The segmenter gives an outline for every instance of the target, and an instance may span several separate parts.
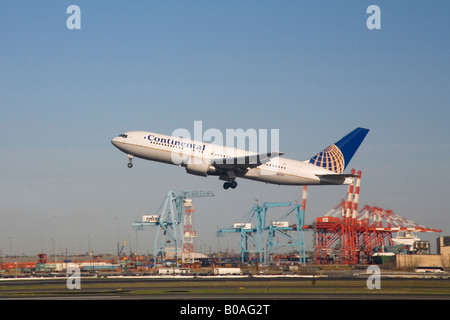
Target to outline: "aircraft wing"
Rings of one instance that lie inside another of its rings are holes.
[[[278,152],[273,152],[269,153],[265,153],[229,158],[218,158],[212,159],[211,164],[217,168],[226,169],[243,169],[254,168],[259,166],[269,161],[273,158],[281,156],[284,153]]]

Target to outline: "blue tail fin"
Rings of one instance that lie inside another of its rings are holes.
[[[315,156],[310,159],[309,158],[309,162],[315,165],[329,170],[336,173],[340,174],[344,171],[347,166],[367,134],[369,130],[362,128],[357,128],[351,132],[334,144],[325,149]]]

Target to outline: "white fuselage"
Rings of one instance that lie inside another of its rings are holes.
[[[135,157],[169,164],[186,166],[182,163],[173,160],[183,157],[194,163],[208,164],[218,158],[227,159],[242,156],[246,156],[256,154],[245,150],[196,141],[188,141],[166,135],[142,131],[131,131],[114,138],[112,144],[125,153],[129,155],[130,158]],[[321,181],[317,175],[330,174],[331,172],[325,169],[313,165],[307,161],[301,161],[280,157],[275,157],[269,161],[256,167],[249,168],[240,174],[237,172],[236,177],[254,180],[273,184],[286,185],[309,185],[328,184]],[[211,175],[222,176],[224,171],[218,172],[218,169],[210,168],[203,176]],[[344,180],[342,184],[347,184],[352,182],[352,178]]]

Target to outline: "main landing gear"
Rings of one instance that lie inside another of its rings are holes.
[[[226,190],[230,188],[235,189],[237,186],[237,182],[235,181],[231,181],[233,182],[226,182],[223,184],[223,188]]]
[[[230,188],[235,189],[237,186],[237,182],[235,181],[236,177],[236,172],[232,169],[230,169],[226,171],[226,175],[223,175],[219,177],[221,178],[219,179],[227,181],[223,184],[223,188],[226,190]]]
[[[129,163],[127,164],[128,168],[132,168],[133,166],[132,161],[134,157],[135,156],[129,155],[128,156]]]

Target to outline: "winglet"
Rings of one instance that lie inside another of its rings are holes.
[[[364,128],[357,128],[351,132],[339,140],[339,141],[325,149],[309,160],[310,163],[315,165],[329,170],[336,173],[343,173],[343,172],[366,136],[369,130]]]

